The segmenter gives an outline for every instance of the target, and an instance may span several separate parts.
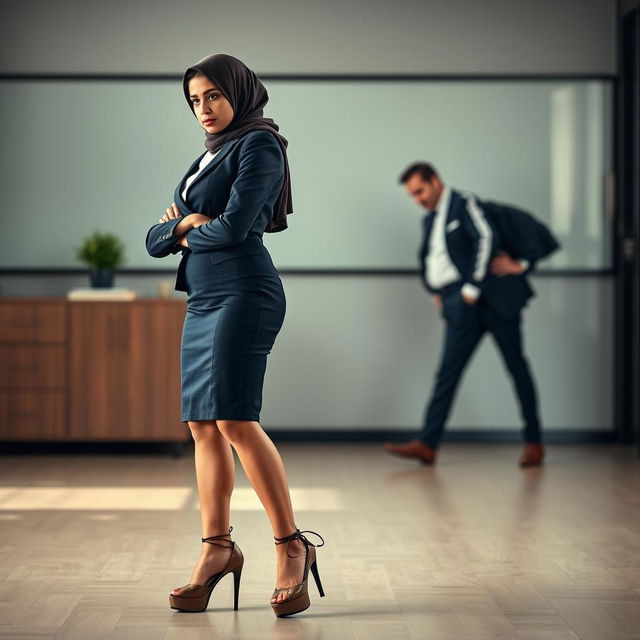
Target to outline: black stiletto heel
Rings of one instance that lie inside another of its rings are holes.
[[[233,572],[234,578],[234,610],[236,611],[238,610],[239,592],[240,582],[242,570],[243,566],[242,565]]]
[[[311,571],[313,575],[320,597],[324,597],[325,596],[319,574],[317,566],[317,561],[314,561],[310,566]]]
[[[213,590],[223,577],[230,573],[234,574],[234,610],[238,609],[239,586],[244,560],[243,554],[235,542],[227,539],[233,529],[231,526],[228,534],[222,534],[205,538],[201,538],[202,542],[206,542],[213,545],[231,549],[231,554],[226,566],[222,571],[212,575],[206,581],[204,585],[190,583],[180,588],[181,593],[169,595],[171,608],[182,611],[193,612],[200,612],[206,610]]]

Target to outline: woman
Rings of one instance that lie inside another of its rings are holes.
[[[315,547],[295,525],[285,470],[279,452],[259,424],[266,359],[284,320],[286,302],[281,281],[262,240],[262,233],[286,230],[288,214],[292,212],[291,191],[286,149],[287,142],[272,119],[263,117],[263,108],[269,98],[266,90],[255,74],[239,60],[229,55],[220,54],[206,57],[185,71],[182,87],[189,106],[206,133],[206,152],[195,161],[176,188],[172,205],[146,236],[148,254],[158,258],[183,250],[175,289],[189,293],[181,343],[182,422],[187,422],[195,443],[195,463],[202,524],[202,549],[188,585],[174,589],[170,595],[170,607],[185,611],[205,611],[213,588],[227,574],[233,573],[235,590],[234,606],[237,610],[239,584],[244,556],[230,536],[229,505],[234,482],[233,446],[247,476],[265,508],[273,529],[277,559],[276,587],[270,602],[277,617],[295,614],[309,607],[307,581],[310,568],[322,597],[322,588],[317,572]]]

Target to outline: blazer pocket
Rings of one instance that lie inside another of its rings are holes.
[[[455,230],[460,227],[460,221],[459,219],[455,219],[446,225],[446,232],[449,233]]]

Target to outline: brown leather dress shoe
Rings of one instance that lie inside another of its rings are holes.
[[[522,467],[535,466],[541,465],[544,457],[544,448],[541,444],[535,443],[525,444],[523,452],[519,461],[519,465]]]
[[[403,445],[391,443],[384,443],[384,447],[386,451],[394,455],[407,458],[412,458],[420,460],[424,464],[434,464],[437,454],[437,450],[425,444],[418,440],[413,440],[408,443]]]

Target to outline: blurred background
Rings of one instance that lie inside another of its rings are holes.
[[[579,465],[562,477],[569,502],[573,483],[601,482],[599,474],[578,480],[576,469],[625,470],[612,485],[637,503],[640,420],[640,124],[640,8],[637,0],[501,0],[296,2],[289,0],[218,2],[24,0],[6,7],[0,30],[0,175],[2,230],[0,237],[0,438],[4,452],[6,487],[72,483],[79,477],[89,486],[128,482],[116,472],[131,455],[162,454],[141,465],[151,485],[189,486],[191,437],[179,418],[179,343],[185,298],[172,290],[180,254],[157,260],[145,254],[144,235],[171,203],[177,183],[204,148],[204,134],[185,103],[180,80],[186,68],[206,55],[222,52],[237,56],[259,75],[270,93],[264,116],[274,118],[288,142],[294,209],[287,232],[263,237],[281,275],[287,297],[287,317],[268,362],[261,423],[291,457],[294,487],[308,487],[300,460],[318,450],[336,465],[336,476],[366,492],[376,486],[371,468],[391,473],[378,489],[391,508],[399,482],[410,494],[429,477],[392,475],[403,465],[378,453],[380,440],[413,437],[420,424],[441,350],[442,320],[419,282],[417,256],[423,214],[398,183],[400,171],[416,160],[432,161],[447,185],[528,210],[549,225],[563,247],[530,276],[537,295],[524,315],[525,348],[538,384],[545,437]],[[520,442],[520,418],[508,376],[492,341],[484,340],[459,390],[445,441],[462,444],[450,460],[464,461],[472,444],[513,445]],[[68,300],[69,291],[89,287],[89,267],[78,259],[77,249],[95,231],[114,234],[123,242],[125,259],[115,270],[115,288],[133,300]],[[581,608],[572,608],[545,637],[637,637],[636,597],[626,591],[628,635],[599,619],[580,631]],[[391,617],[379,628],[365,618],[346,630],[323,620],[312,632],[371,638],[407,624],[407,637],[449,637],[420,632],[426,621],[408,612],[402,620]],[[4,494],[5,525],[16,524],[48,496]],[[44,601],[46,628],[53,634],[71,620],[54,601]],[[349,509],[338,482],[325,497],[328,512]],[[435,496],[429,506],[446,514],[458,513],[452,494]],[[179,510],[194,496],[191,489],[163,494]],[[454,637],[498,637],[488,632],[453,626]],[[627,540],[624,563],[638,562],[638,538]],[[15,630],[31,632],[26,611],[9,619]],[[323,508],[301,488],[298,504],[318,513]],[[184,536],[197,536],[197,519],[179,525]],[[614,587],[640,587],[637,571]],[[120,502],[75,496],[80,510],[96,500]],[[619,526],[629,525],[627,507],[617,514]],[[177,581],[189,562],[172,567]],[[164,503],[143,492],[140,502]],[[325,488],[317,469],[313,486]],[[359,493],[353,502],[368,511]],[[574,586],[586,575],[571,573]],[[181,465],[164,475],[164,465]]]
[[[639,424],[630,389],[636,388],[637,339],[627,326],[637,308],[623,282],[637,272],[637,166],[633,166],[634,84],[624,85],[635,55],[625,55],[622,7],[606,1],[472,4],[461,0],[447,4],[430,2],[289,4],[285,2],[189,3],[150,2],[127,5],[86,2],[28,2],[12,8],[2,28],[2,210],[6,232],[0,238],[0,291],[3,296],[65,296],[73,287],[88,286],[87,273],[74,251],[92,231],[113,232],[125,243],[125,262],[117,269],[116,284],[151,298],[173,278],[180,254],[159,260],[146,255],[143,237],[172,200],[175,185],[203,148],[204,134],[185,103],[179,80],[188,65],[215,51],[237,55],[259,74],[271,96],[264,115],[275,118],[289,143],[295,211],[288,232],[264,236],[281,274],[289,302],[286,322],[269,362],[263,410],[265,428],[290,432],[352,431],[363,436],[416,428],[438,360],[442,325],[416,275],[421,212],[396,181],[401,170],[415,160],[433,161],[448,185],[527,209],[549,224],[564,248],[539,266],[532,283],[538,295],[526,316],[526,347],[539,383],[543,422],[552,437],[630,441]],[[471,366],[452,415],[450,437],[513,438],[519,421],[515,401],[495,402],[495,384],[507,384],[501,361],[487,340]]]

